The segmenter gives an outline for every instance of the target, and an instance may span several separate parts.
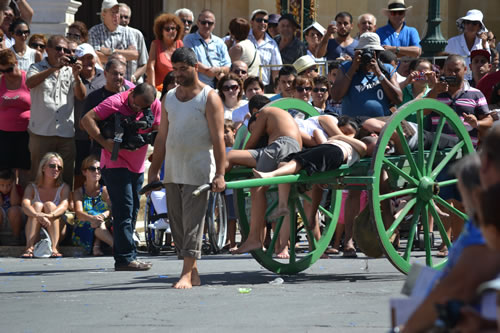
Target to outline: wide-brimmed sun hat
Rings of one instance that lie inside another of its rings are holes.
[[[384,8],[383,10],[384,12],[399,11],[404,11],[408,10],[412,8],[412,6],[407,7],[405,4],[404,0],[389,0],[388,3],[387,8]]]
[[[317,65],[315,61],[312,57],[308,55],[304,55],[297,59],[293,64],[294,67],[298,74],[299,74],[309,68]]]
[[[376,33],[370,32],[364,32],[359,38],[358,45],[356,46],[356,50],[368,49],[377,50],[383,51],[384,49],[381,45],[380,41],[380,37]]]
[[[483,22],[483,14],[480,10],[474,9],[472,9],[467,12],[466,16],[460,18],[456,20],[456,24],[459,31],[462,32],[464,31],[464,21],[477,21],[481,23],[481,28],[480,32],[486,32],[487,30]]]

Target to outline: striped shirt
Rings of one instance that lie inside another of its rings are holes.
[[[457,93],[455,97],[452,96],[447,92],[442,93],[437,96],[437,100],[451,107],[455,111],[462,121],[468,131],[474,145],[476,146],[478,141],[477,136],[477,129],[472,128],[468,123],[464,121],[463,114],[474,114],[479,119],[490,113],[486,99],[481,91],[471,87],[468,83],[464,81],[464,86],[462,90]],[[433,112],[427,119],[427,128],[434,133],[441,118],[438,114]],[[451,126],[446,123],[443,130],[443,133],[455,135],[455,132]]]
[[[132,46],[137,50],[139,49],[134,32],[130,28],[121,26],[119,25],[116,30],[112,32],[102,23],[92,27],[89,31],[89,43],[93,46],[96,51],[99,51],[102,47],[125,50]],[[134,75],[132,61],[127,61],[126,78],[130,81],[132,73]]]
[[[276,67],[272,68],[274,70],[278,70],[281,68],[282,62],[281,54],[278,45],[266,32],[264,41],[257,41],[251,29],[247,38],[253,43],[257,50],[260,57],[260,65],[279,65]],[[271,67],[263,67],[261,72],[262,72],[261,78],[265,86],[271,84],[272,76],[271,78]]]

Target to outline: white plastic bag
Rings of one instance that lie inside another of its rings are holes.
[[[51,256],[52,252],[52,245],[50,237],[48,233],[45,228],[41,228],[41,234],[44,234],[45,238],[44,236],[40,241],[35,244],[33,252],[33,256],[39,258],[47,258]]]

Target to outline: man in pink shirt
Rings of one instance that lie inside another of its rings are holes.
[[[130,270],[147,270],[151,268],[151,264],[137,260],[135,244],[133,240],[133,230],[140,204],[138,192],[143,183],[144,164],[147,151],[147,144],[135,150],[120,149],[116,160],[112,159],[114,140],[103,136],[97,122],[107,119],[114,114],[118,113],[124,116],[133,116],[136,121],[141,120],[147,114],[146,109],[151,108],[154,120],[147,129],[139,130],[138,133],[146,133],[157,129],[160,122],[161,110],[160,102],[155,98],[156,94],[155,88],[147,83],[143,83],[130,90],[109,97],[85,115],[81,123],[89,135],[103,147],[101,154],[101,166],[104,180],[108,189],[113,210],[113,226],[115,271]]]

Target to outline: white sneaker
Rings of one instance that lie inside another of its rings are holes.
[[[160,219],[154,223],[149,224],[148,227],[151,229],[165,230],[166,233],[171,233],[171,229],[169,223],[164,219],[162,218]]]

